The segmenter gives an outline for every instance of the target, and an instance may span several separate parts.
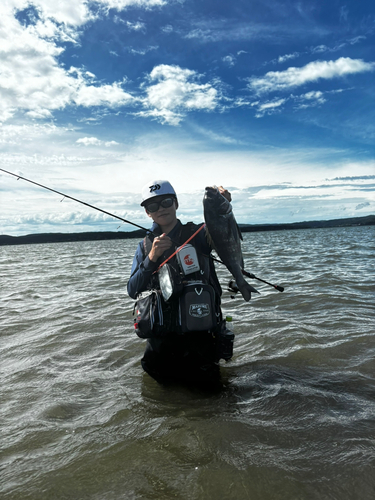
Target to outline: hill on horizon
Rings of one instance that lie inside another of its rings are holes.
[[[0,235],[0,246],[5,245],[12,245],[44,243],[84,241],[107,240],[122,239],[141,238],[145,236],[146,231],[142,229],[127,232],[123,231],[112,232],[108,231],[78,232],[76,233],[37,233],[20,236]],[[269,231],[323,228],[375,225],[375,215],[369,215],[370,216],[318,221],[308,221],[291,223],[263,224],[238,224],[242,233],[248,232]]]

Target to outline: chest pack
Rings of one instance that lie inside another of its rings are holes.
[[[179,297],[172,302],[166,303],[163,298],[160,290],[150,290],[139,295],[136,301],[133,313],[137,312],[134,321],[134,327],[137,334],[140,338],[154,338],[161,337],[168,332],[174,332],[181,334],[198,331],[215,331],[218,324],[218,315],[216,314],[215,299],[215,293],[213,287],[202,282],[186,282]]]
[[[195,331],[211,331],[215,329],[217,322],[217,317],[215,311],[215,294],[212,286],[209,285],[202,282],[187,282],[185,285],[179,298],[179,325],[183,333]]]
[[[137,314],[134,324],[137,335],[143,338],[148,338],[161,336],[166,332],[187,333],[197,331],[215,331],[221,318],[220,297],[215,292],[214,287],[205,279],[200,270],[201,266],[194,245],[186,245],[168,263],[164,264],[152,278],[149,292],[141,294],[137,299],[135,306]],[[182,244],[193,234],[197,227],[192,223],[181,227],[179,238]],[[146,236],[144,243],[144,254],[148,254],[152,246],[152,240]]]

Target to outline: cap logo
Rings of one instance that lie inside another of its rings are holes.
[[[159,184],[154,184],[156,185],[149,186],[150,192],[151,193],[156,191],[162,188],[161,187]]]

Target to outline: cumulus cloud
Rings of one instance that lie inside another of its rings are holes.
[[[19,11],[34,12],[39,22],[39,29],[46,29],[48,26],[52,31],[55,27],[49,22],[52,20],[60,24],[67,26],[81,26],[94,17],[94,15],[90,12],[87,1],[81,0],[64,0],[64,2],[51,2],[48,0],[33,0],[29,1],[21,0],[8,0],[7,5],[12,9]]]
[[[76,142],[78,145],[91,146],[100,146],[104,145],[105,147],[109,147],[118,145],[119,143],[115,141],[103,141],[95,137],[85,137],[77,140]]]
[[[103,144],[102,143],[102,141],[97,138],[93,137],[83,137],[85,138],[81,138],[76,141],[77,144],[81,144],[85,146],[87,146],[94,145],[94,146]]]
[[[204,110],[213,110],[218,106],[219,96],[218,90],[210,83],[200,84],[199,79],[203,77],[192,70],[186,69],[173,65],[160,65],[155,67],[149,75],[148,86],[145,86],[146,97],[143,102],[145,110],[136,114],[139,116],[147,116],[155,118],[162,122],[177,125],[185,115],[187,111]]]
[[[213,83],[201,83],[202,76],[193,71],[176,66],[160,65],[154,68],[141,90],[145,97],[134,97],[124,89],[125,80],[107,83],[98,81],[93,73],[76,67],[66,68],[60,64],[59,59],[64,50],[62,42],[79,43],[79,29],[95,17],[88,2],[81,0],[69,0],[53,5],[47,0],[10,0],[5,5],[3,15],[0,21],[0,36],[4,42],[0,45],[0,55],[2,62],[0,77],[0,122],[4,122],[22,112],[30,118],[37,120],[52,119],[54,111],[64,109],[69,106],[116,108],[136,105],[142,108],[138,115],[157,119],[162,123],[176,125],[185,117],[187,112],[197,110],[213,110],[218,106],[219,92]],[[133,5],[146,8],[165,5],[163,0],[98,0],[96,4],[98,8],[111,8],[120,10]],[[145,24],[140,22],[125,22],[130,30],[145,31]],[[143,50],[129,49],[138,54],[143,54],[158,47],[150,46]]]
[[[131,103],[133,101],[133,97],[122,89],[120,83],[116,82],[110,85],[100,85],[96,86],[92,85],[87,85],[83,78],[78,78],[77,84],[72,96],[72,101],[78,105],[89,107],[96,106],[102,106],[117,107],[122,105]]]
[[[23,0],[12,0],[12,4],[19,8],[24,8],[28,3],[35,6],[36,9],[43,12],[46,17],[56,20],[59,23],[63,23],[67,25],[81,26],[91,19],[95,18],[95,14],[90,10],[90,3],[86,0],[66,0],[59,2],[52,2],[49,0],[32,0],[30,3]],[[162,6],[166,4],[166,0],[96,0],[96,7],[104,9],[113,9],[120,11],[132,6],[147,8],[158,7]]]
[[[249,79],[248,84],[249,88],[259,94],[277,91],[282,91],[297,87],[308,83],[317,81],[321,79],[332,79],[352,74],[371,71],[375,71],[375,62],[368,63],[360,59],[354,59],[341,57],[335,61],[315,61],[308,64],[301,68],[291,67],[284,71],[274,71],[268,72],[264,77],[253,77]]]
[[[2,15],[0,21],[0,57],[2,61],[0,75],[0,121],[4,122],[12,117],[18,112],[23,112],[29,117],[35,119],[51,118],[54,110],[63,109],[67,106],[103,106],[112,108],[134,103],[134,98],[123,89],[124,82],[113,82],[105,84],[98,82],[93,74],[76,68],[67,69],[60,65],[59,58],[63,52],[62,43],[78,43],[80,34],[79,29],[95,17],[86,0],[68,0],[52,3],[48,0],[8,0],[2,7]],[[113,8],[119,10],[135,5],[147,8],[164,5],[163,0],[98,0],[96,4],[98,8]],[[142,29],[142,23],[133,23],[131,29]]]

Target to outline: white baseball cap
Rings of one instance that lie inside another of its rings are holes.
[[[167,195],[171,195],[177,198],[175,191],[171,184],[165,180],[154,180],[146,184],[142,189],[142,201],[141,206],[144,206],[147,201],[155,197]]]

